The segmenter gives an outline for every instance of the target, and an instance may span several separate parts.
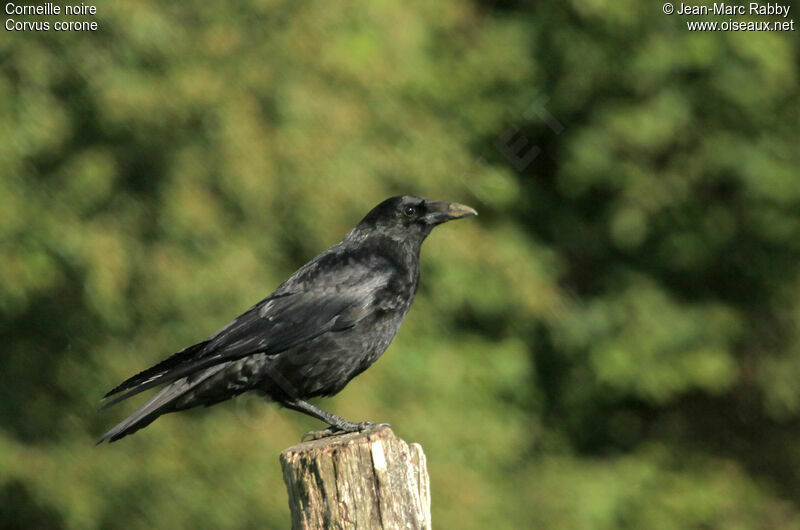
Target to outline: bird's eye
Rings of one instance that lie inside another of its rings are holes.
[[[416,212],[416,208],[413,206],[406,206],[403,211],[404,215],[407,217],[412,217]]]

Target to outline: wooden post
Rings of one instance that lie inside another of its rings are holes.
[[[409,444],[395,436],[387,425],[375,425],[362,432],[344,434],[299,444],[283,451],[280,458],[288,493],[293,530],[340,529],[431,529],[429,481],[425,456],[420,445],[415,443]]]

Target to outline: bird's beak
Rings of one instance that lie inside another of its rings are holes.
[[[451,220],[469,216],[478,215],[476,210],[468,206],[461,204],[442,201],[426,201],[425,206],[427,211],[425,218],[433,224],[439,224]]]

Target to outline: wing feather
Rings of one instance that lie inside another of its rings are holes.
[[[312,285],[297,281],[295,286],[288,282],[269,297],[260,302],[205,341],[182,351],[127,380],[108,393],[106,397],[127,389],[127,392],[103,406],[108,407],[150,388],[173,381],[208,367],[256,353],[278,354],[327,332],[344,330],[355,325],[376,310],[376,298],[381,289],[389,284],[390,272],[385,269],[367,267],[350,268],[350,275],[337,283],[327,274],[318,275]]]

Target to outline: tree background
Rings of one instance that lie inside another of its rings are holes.
[[[0,32],[0,526],[4,528],[286,528],[289,516],[277,456],[319,422],[246,396],[215,407],[166,416],[132,438],[96,448],[92,442],[142,400],[98,414],[99,397],[126,377],[212,332],[268,293],[301,264],[337,241],[375,204],[389,195],[408,193],[471,204],[481,217],[438,228],[424,246],[420,293],[398,337],[381,361],[323,406],[346,417],[391,422],[399,436],[424,445],[431,471],[434,525],[439,528],[725,528],[800,528],[800,228],[798,32],[688,32],[685,17],[663,15],[660,3],[629,0],[332,2],[252,0],[223,3],[122,0],[98,4],[97,33]]]

